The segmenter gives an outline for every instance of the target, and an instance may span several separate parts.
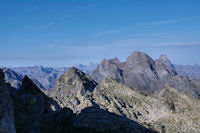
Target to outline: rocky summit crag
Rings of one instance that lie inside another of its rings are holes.
[[[94,89],[97,84],[90,76],[84,73],[76,68],[72,67],[61,76],[57,81],[54,88],[49,93],[50,97],[52,97],[61,107],[65,107],[65,106],[70,108],[75,112],[79,111],[85,107],[91,105],[91,103],[85,98],[88,96],[92,93]]]
[[[139,90],[146,91],[150,92],[151,93],[156,91],[162,88],[167,84],[176,89],[186,92],[187,94],[196,98],[200,98],[200,92],[195,85],[190,79],[185,76],[178,75],[175,69],[168,58],[166,56],[162,55],[159,59],[154,61],[154,60],[144,53],[143,52],[135,51],[134,53],[129,56],[125,62],[120,62],[117,58],[108,60],[104,59],[97,67],[92,74],[92,77],[99,83],[104,79],[110,77],[111,77],[124,84],[132,88],[135,88]],[[184,85],[188,85],[187,87]]]

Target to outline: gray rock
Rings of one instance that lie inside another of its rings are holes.
[[[171,85],[175,88],[182,91],[186,92],[187,94],[196,98],[200,98],[199,96],[200,92],[198,88],[189,80],[185,80],[188,78],[177,74],[176,70],[169,60],[165,55],[161,55],[159,59],[154,61],[154,60],[144,53],[137,51],[136,51],[128,57],[126,61],[127,62],[120,62],[117,58],[109,60],[103,60],[94,71],[92,75],[92,76],[99,84],[103,79],[111,77],[115,79],[119,82],[123,83],[128,86],[132,88],[134,88],[152,93],[164,87],[165,84]]]
[[[67,107],[71,109],[75,112],[79,111],[83,108],[89,104],[91,104],[90,101],[88,101],[86,97],[88,96],[89,97],[93,91],[96,85],[97,85],[95,81],[88,75],[73,67],[67,71],[56,81],[55,88],[52,89],[49,94],[54,100],[58,102],[58,104],[62,107]]]
[[[20,88],[23,77],[24,76],[19,73],[12,70],[8,68],[3,68],[3,69],[5,76],[5,80],[7,83],[11,83],[9,84],[14,88],[19,89]]]
[[[125,117],[138,123],[149,129],[150,128],[158,132],[199,132],[199,125],[200,117],[199,113],[200,105],[200,101],[189,96],[182,92],[168,86],[165,86],[164,88],[157,91],[152,95],[145,95],[141,92],[136,89],[130,88],[121,83],[119,83],[115,80],[110,78],[111,79],[105,79],[100,85],[95,88],[93,95],[93,102],[97,105],[102,109]],[[92,123],[87,126],[94,126],[96,123]],[[117,121],[116,126],[117,128],[118,123]],[[97,121],[102,119],[98,118]],[[92,115],[87,117],[93,117]]]
[[[119,69],[115,63],[115,61],[113,59],[109,60],[104,59],[97,67],[93,72],[92,74],[92,78],[99,83],[106,77],[114,77],[117,81],[121,82],[119,81],[123,81],[122,74],[122,70]]]

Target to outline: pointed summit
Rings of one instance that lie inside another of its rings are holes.
[[[118,81],[122,81],[123,80],[122,77],[122,72],[117,66],[118,63],[120,63],[118,59],[116,58],[109,60],[103,59],[102,61],[93,72],[92,75],[92,77],[96,82],[101,83],[99,82],[103,81],[104,78],[107,78],[112,77]]]
[[[117,64],[121,63],[117,57],[113,57],[115,58],[110,59],[110,62],[116,64]]]
[[[173,75],[177,75],[175,74],[177,73],[174,67],[171,62],[166,55],[160,55],[159,59],[155,61],[158,65],[159,63],[158,68],[159,66],[163,66],[167,69],[168,69],[169,72],[174,73]]]
[[[20,88],[20,92],[26,92],[30,93],[33,92],[37,92],[42,93],[40,90],[33,82],[29,77],[25,75],[22,81],[22,84]]]
[[[166,55],[160,55],[159,59],[157,60],[159,61],[165,65],[167,66],[171,66],[172,65],[171,62]]]
[[[79,111],[83,108],[88,104],[84,99],[86,97],[90,95],[93,91],[97,84],[91,77],[78,69],[74,67],[72,67],[62,75],[61,76],[56,82],[55,86],[50,92],[50,97],[51,97],[62,107],[67,107],[71,109],[75,112]]]
[[[24,132],[22,133],[29,132],[41,132],[39,131],[40,129],[41,119],[44,115],[48,113],[52,113],[52,112],[60,109],[59,105],[53,100],[45,95],[32,81],[28,76],[25,76],[23,79],[21,87],[17,93],[17,95],[14,102],[15,102],[15,112],[16,128],[17,132]]]
[[[57,81],[55,85],[55,88],[65,89],[65,91],[77,92],[81,94],[81,95],[85,95],[88,92],[92,92],[96,85],[96,82],[88,75],[76,68],[74,67],[72,67],[62,75]]]
[[[135,64],[143,62],[153,62],[153,59],[146,54],[142,52],[136,51],[134,51],[127,59],[127,63],[130,64]]]

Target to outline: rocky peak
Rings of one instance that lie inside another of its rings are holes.
[[[155,60],[157,72],[159,77],[161,80],[165,80],[165,81],[174,76],[178,74],[177,73],[172,64],[171,63],[171,62],[167,57],[166,55],[161,55],[158,60]]]
[[[21,133],[32,132],[39,132],[41,124],[40,121],[41,119],[44,115],[60,109],[59,105],[53,100],[45,95],[32,81],[28,76],[25,76],[23,79],[21,87],[17,93],[17,94],[14,100],[14,108],[16,131]]]
[[[104,78],[112,77],[118,81],[122,81],[123,80],[122,75],[122,70],[118,69],[120,68],[118,67],[116,62],[120,62],[119,61],[116,57],[115,59],[108,60],[104,59],[102,61],[93,72],[92,75],[93,79],[99,83],[102,81],[103,81]]]
[[[110,59],[110,62],[116,64],[117,64],[121,63],[117,57],[113,57],[115,58]]]
[[[79,92],[82,95],[84,95],[89,92],[92,92],[96,85],[96,82],[88,75],[78,69],[74,67],[72,67],[62,75],[57,81],[55,85],[55,88],[65,89],[67,91],[75,92],[75,93]]]
[[[159,61],[164,64],[164,65],[172,67],[170,66],[172,66],[171,62],[166,55],[160,55],[159,59],[157,60]]]
[[[127,63],[130,64],[137,64],[145,62],[153,62],[153,59],[146,54],[142,52],[136,51],[134,51],[127,59]]]
[[[88,96],[90,96],[94,89],[97,84],[90,76],[81,71],[74,67],[72,67],[62,75],[61,76],[56,82],[55,87],[51,90],[49,95],[62,107],[67,107],[71,109],[75,112],[77,112],[84,108],[84,107],[88,105],[87,100],[83,100]]]
[[[25,75],[22,81],[22,84],[20,88],[20,92],[22,91],[25,92],[29,92],[27,93],[38,91],[36,92],[41,92],[42,93],[40,90],[33,82],[29,77]]]

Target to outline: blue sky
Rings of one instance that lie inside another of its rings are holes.
[[[195,64],[200,63],[200,0],[45,0],[16,0],[0,0],[0,59],[1,61],[0,66],[31,66],[35,65],[54,66],[68,66],[81,63],[86,64],[90,62],[98,63],[104,58],[118,57],[122,61],[135,50],[141,51],[146,53],[154,59],[158,58],[162,54],[166,54],[173,63],[182,64]]]

